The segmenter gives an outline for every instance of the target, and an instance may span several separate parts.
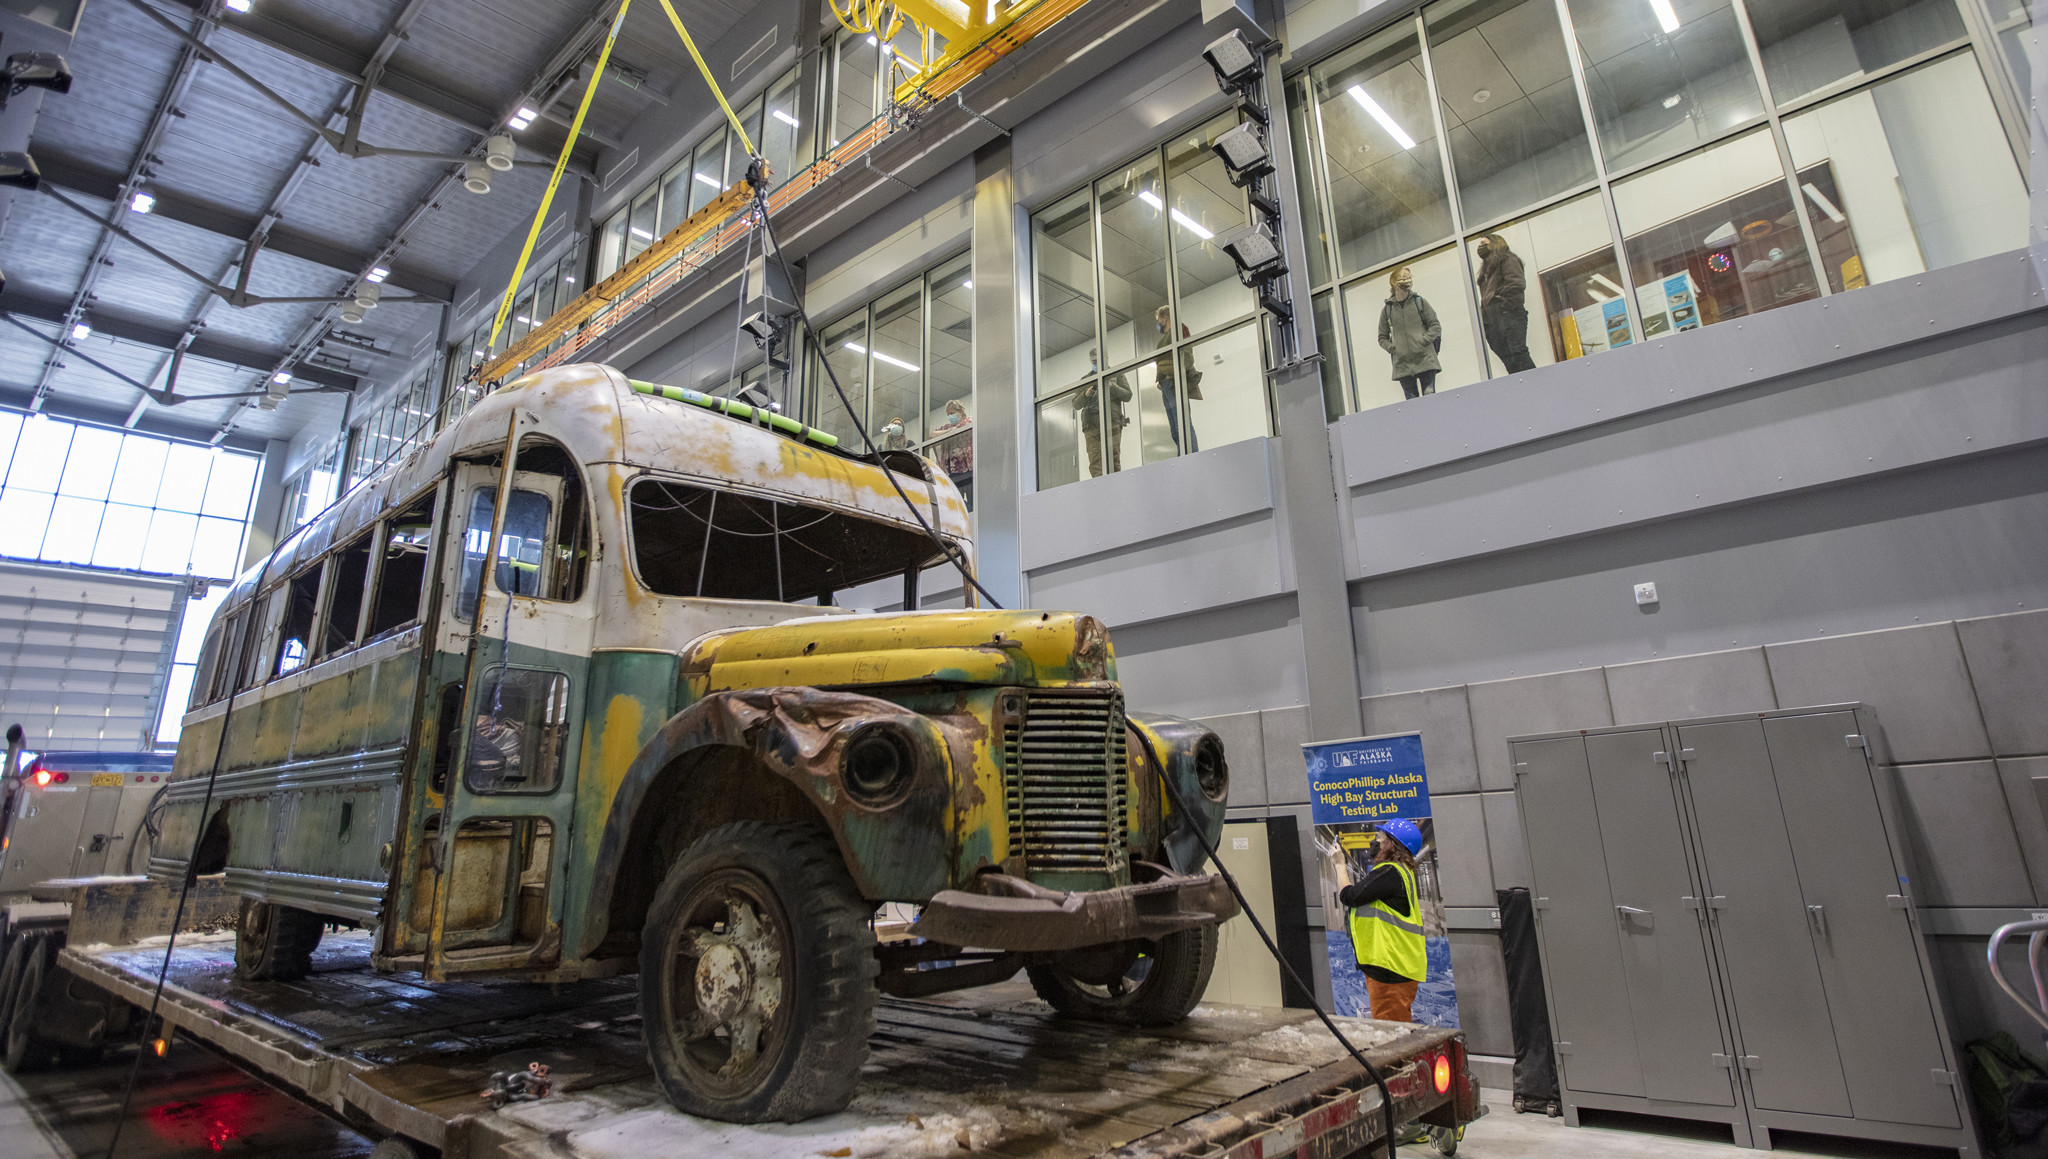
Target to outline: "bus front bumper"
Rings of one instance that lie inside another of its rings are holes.
[[[1022,952],[1059,951],[1137,939],[1150,939],[1230,919],[1240,910],[1221,876],[1167,874],[1151,882],[1087,891],[1056,891],[1010,875],[989,873],[976,879],[985,892],[942,891],[931,899],[909,931],[915,936],[951,945]]]

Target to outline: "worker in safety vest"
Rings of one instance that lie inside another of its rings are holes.
[[[1399,818],[1380,825],[1374,847],[1375,865],[1362,881],[1343,887],[1338,899],[1349,911],[1349,929],[1359,970],[1366,976],[1371,1018],[1403,1022],[1412,1021],[1411,1008],[1428,964],[1417,886],[1415,854],[1421,850],[1424,840],[1416,823]]]

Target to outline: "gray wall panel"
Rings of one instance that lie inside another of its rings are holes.
[[[1265,780],[1261,712],[1242,712],[1203,718],[1200,722],[1215,731],[1223,744],[1230,776],[1229,807],[1263,806],[1268,803]]]
[[[1429,792],[1433,795],[1476,791],[1481,787],[1477,760],[1474,750],[1466,690],[1461,686],[1369,697],[1362,699],[1363,734],[1368,736],[1419,730],[1422,737]]]
[[[1467,691],[1471,708],[1472,732],[1482,787],[1490,791],[1515,788],[1507,742],[1509,737],[1573,729],[1598,728],[1613,723],[1604,673],[1598,669],[1585,669],[1469,685]]]
[[[1275,496],[1271,481],[1271,456],[1278,440],[1252,439],[1204,452],[1021,496],[1022,566],[1032,574],[1053,565],[1186,533],[1275,508]]]
[[[1989,974],[1986,961],[1987,939],[1981,936],[1941,936],[1928,938],[1929,954],[1951,1033],[1958,1045],[2005,1029],[2024,1046],[2038,1054],[2042,1029],[2024,1014],[2019,1006],[1997,989]],[[2025,992],[2028,967],[2025,958],[2025,938],[2009,941],[2001,958],[2005,976]]]
[[[1443,900],[1448,906],[1493,907],[1495,899],[1481,794],[1469,793],[1431,798],[1431,803]]]
[[[1472,932],[1452,932],[1449,936],[1451,958],[1456,985],[1459,1021],[1467,1036],[1468,1049],[1474,1053],[1513,1056],[1513,1046],[1504,959],[1498,935]]]
[[[1766,710],[1778,707],[1761,647],[1608,666],[1607,680],[1615,723],[1649,723]]]
[[[1268,801],[1276,805],[1304,803],[1310,800],[1304,756],[1299,746],[1308,740],[1306,709],[1300,706],[1264,710],[1260,715]]]
[[[1954,625],[1939,623],[1825,639],[1813,639],[1769,646],[1766,651],[1780,704],[1794,707],[1860,700],[1875,707],[1894,760],[1904,763],[1989,757],[1989,744],[1974,698]]]
[[[2048,684],[2048,610],[1957,622],[1956,628],[1993,750],[1999,754],[2048,754]]]
[[[1196,717],[1304,703],[1306,698],[1292,596],[1283,597],[1112,630],[1119,675],[1132,708]]]
[[[1903,765],[1896,769],[1902,802],[1903,824],[1917,879],[1913,892],[1920,904],[1932,906],[2028,906],[2035,898],[1996,767],[1989,761]]]
[[[2036,904],[2048,903],[2048,798],[2044,798],[2043,790],[2048,788],[2048,757],[2002,758],[1996,762],[2014,830],[2034,885]]]
[[[1115,628],[1278,596],[1287,591],[1275,521],[1268,516],[1250,515],[1188,534],[1153,541],[1146,545],[1029,572],[1032,607],[1087,610]]]
[[[1493,878],[1496,889],[1533,886],[1533,875],[1521,826],[1517,803],[1513,792],[1488,792],[1481,795],[1488,845],[1493,868]]]

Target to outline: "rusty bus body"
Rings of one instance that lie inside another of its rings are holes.
[[[426,445],[354,489],[237,582],[206,635],[152,874],[219,874],[244,903],[237,967],[249,978],[292,977],[332,921],[373,928],[375,965],[437,980],[484,973],[558,982],[640,970],[650,1054],[670,1096],[683,1109],[729,1119],[800,1118],[845,1104],[873,1025],[875,990],[914,995],[1008,979],[1020,969],[1061,1010],[1132,1024],[1173,1022],[1198,1000],[1215,952],[1214,926],[1237,908],[1217,878],[1200,875],[1200,840],[1220,835],[1228,778],[1220,742],[1196,724],[1125,714],[1107,630],[1085,614],[972,609],[860,615],[833,605],[837,594],[972,555],[965,504],[940,470],[910,454],[855,457],[691,404],[702,396],[630,382],[611,368],[583,364],[531,374],[486,397]],[[920,907],[913,935],[877,947],[871,919],[885,901]],[[890,472],[934,533],[922,530],[890,483]]]

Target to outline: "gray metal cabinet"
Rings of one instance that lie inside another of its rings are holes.
[[[1974,1131],[1914,910],[1881,737],[1868,709],[1851,705],[1517,738],[1509,741],[1535,885],[1537,923],[1567,1115],[1584,1105],[1729,1122],[1738,1142],[1769,1147],[1768,1130],[1800,1130],[1955,1147],[1968,1159],[1976,1155]]]

